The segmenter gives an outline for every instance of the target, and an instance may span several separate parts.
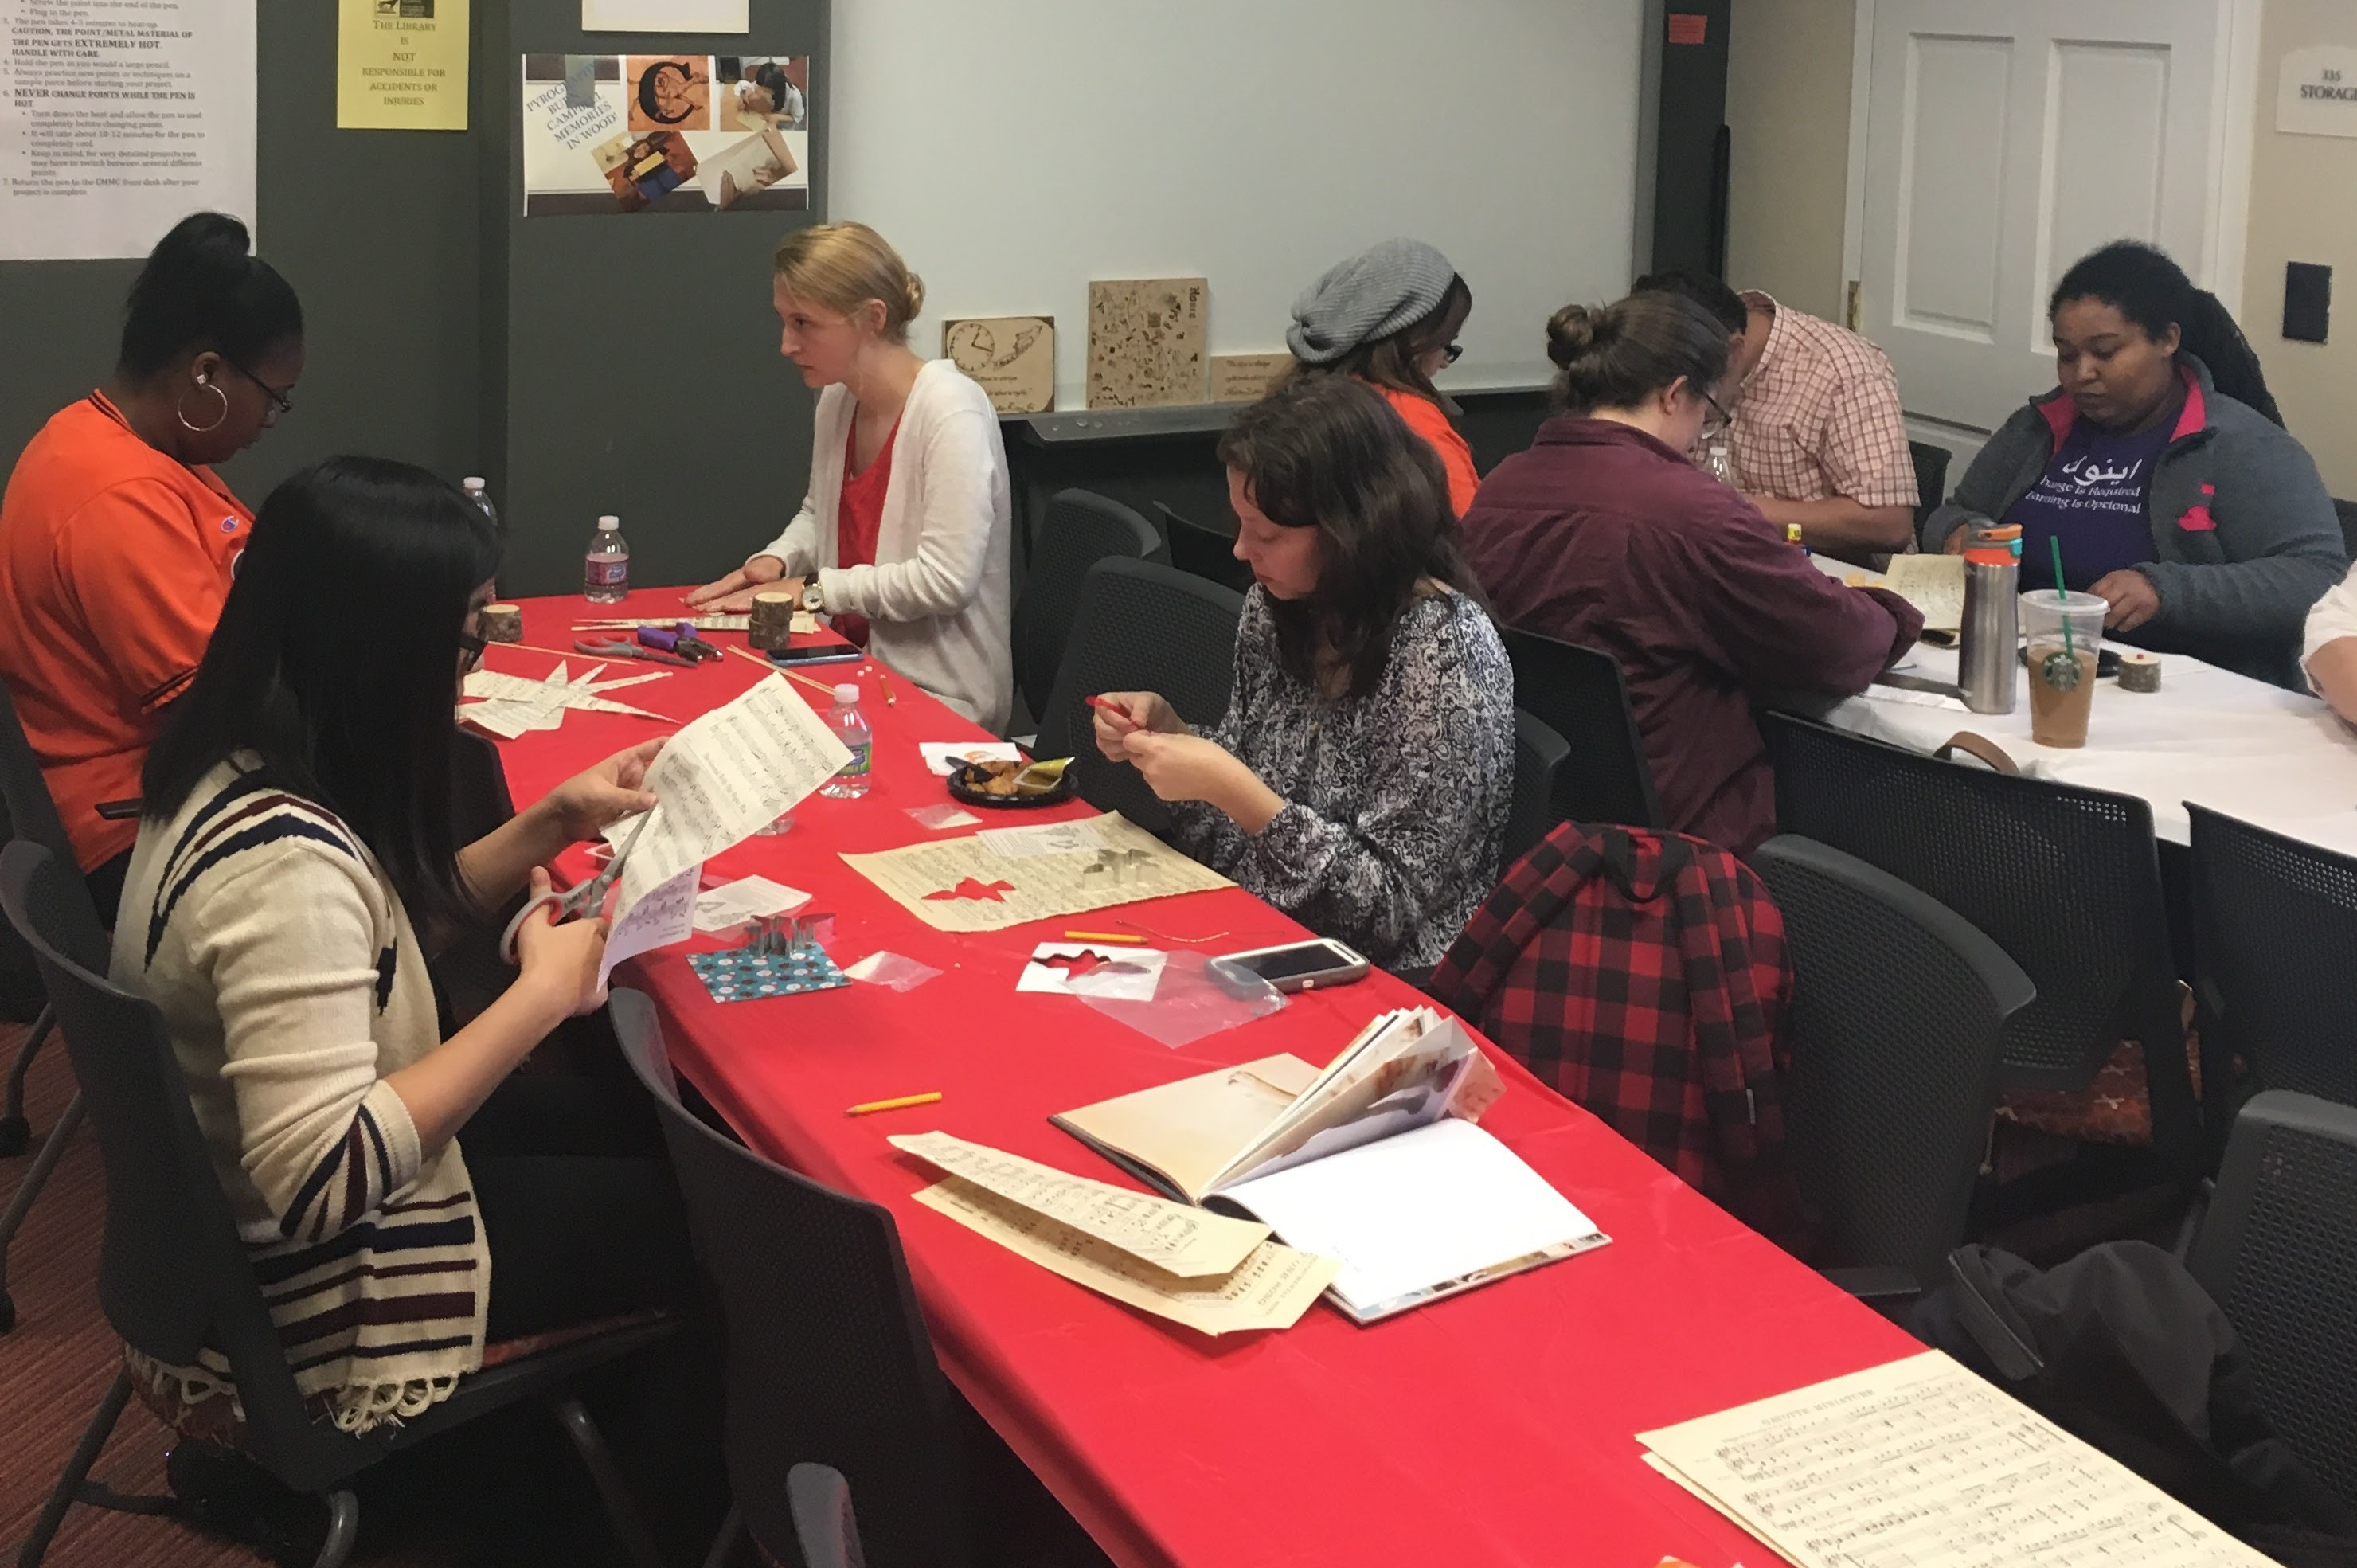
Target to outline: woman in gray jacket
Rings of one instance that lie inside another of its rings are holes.
[[[2306,613],[2348,567],[2336,512],[2310,456],[2282,427],[2255,357],[2223,307],[2157,248],[2121,241],[2093,252],[2066,272],[2050,303],[2060,385],[2015,413],[1978,453],[1952,498],[1925,521],[1923,549],[1960,553],[1969,537],[1967,524],[1996,520],[2023,527],[2023,585],[2046,585],[2054,544],[2060,545],[2067,585],[2108,600],[2107,636],[2157,651],[2186,653],[2262,680],[2304,690],[2297,663]]]

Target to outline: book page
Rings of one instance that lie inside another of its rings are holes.
[[[1189,1278],[1229,1274],[1270,1236],[1266,1224],[1238,1220],[1075,1175],[940,1132],[888,1138],[890,1144],[966,1182],[1120,1250],[1170,1274]]]
[[[1114,1300],[1208,1334],[1288,1328],[1315,1303],[1334,1276],[1337,1263],[1272,1242],[1264,1242],[1229,1275],[1184,1279],[1164,1273],[1113,1247],[954,1176],[913,1195],[915,1200],[1052,1272]]]
[[[1318,1074],[1317,1069],[1287,1053],[1167,1083],[1052,1116],[1051,1122],[1109,1155],[1147,1168],[1185,1198],[1198,1202],[1209,1192],[1211,1181],[1267,1127]]]
[[[1222,1189],[1220,1197],[1269,1223],[1285,1244],[1340,1260],[1335,1289],[1355,1317],[1373,1318],[1525,1266],[1602,1245],[1607,1240],[1593,1222],[1497,1139],[1467,1122],[1452,1118]]]
[[[850,753],[817,714],[782,677],[771,673],[732,702],[699,716],[673,736],[646,774],[645,786],[658,800],[623,868],[615,916],[619,922],[651,890],[737,845],[810,795],[850,760]],[[640,821],[633,816],[609,826],[604,836],[620,851]]]
[[[2269,1560],[1940,1352],[1932,1351],[1638,1437],[1685,1485],[1802,1568],[2264,1568]]]
[[[874,854],[844,854],[843,860],[933,929],[955,933],[996,930],[1032,921],[1183,894],[1227,887],[1233,885],[1116,814],[1048,827],[1092,829],[1092,832],[1060,834],[1068,842],[1094,847],[1044,851],[1009,859],[973,834]],[[1017,840],[1027,847],[1039,841]]]
[[[1900,596],[1922,612],[1925,630],[1958,631],[1962,625],[1964,586],[1964,563],[1962,557],[1941,554],[1902,554],[1892,557],[1881,585]]]
[[[1428,1124],[1447,1114],[1457,1104],[1458,1089],[1471,1081],[1473,1064],[1488,1065],[1460,1024],[1426,1007],[1380,1015],[1322,1072],[1318,1079],[1214,1178],[1211,1191],[1221,1192],[1239,1180],[1256,1178]],[[1475,1107],[1469,1101],[1466,1119],[1471,1122],[1496,1097],[1497,1082],[1492,1070]]]

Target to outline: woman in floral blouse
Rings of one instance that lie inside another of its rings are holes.
[[[1513,680],[1503,649],[1457,548],[1455,521],[1438,461],[1375,393],[1344,377],[1294,381],[1239,416],[1219,447],[1240,529],[1235,553],[1254,573],[1238,632],[1228,713],[1204,734],[1194,733],[1157,693],[1112,693],[1094,716],[1095,739],[1106,757],[1133,764],[1159,798],[1175,804],[1175,837],[1198,858],[1320,933],[1348,944],[1384,968],[1411,971],[1434,965],[1497,876],[1513,767]]]

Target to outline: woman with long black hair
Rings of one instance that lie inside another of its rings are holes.
[[[1373,962],[1403,972],[1433,966],[1497,877],[1512,781],[1514,677],[1458,545],[1440,460],[1372,391],[1348,377],[1297,378],[1240,413],[1219,445],[1240,530],[1234,553],[1254,573],[1237,636],[1231,701],[1223,719],[1198,736],[1157,693],[1107,693],[1117,713],[1095,712],[1094,738],[1106,757],[1133,764],[1159,798],[1177,804],[1173,825],[1182,848],[1321,934],[1348,943]]]
[[[419,940],[548,879],[539,867],[561,849],[653,802],[642,786],[655,741],[565,782],[479,843],[456,846],[447,792],[457,689],[482,649],[474,626],[500,557],[493,527],[456,488],[408,465],[348,456],[290,478],[266,501],[200,669],[145,760],[145,810],[116,924],[113,977],[158,1005],[221,1181],[304,1394],[348,1431],[420,1413],[479,1366],[484,1343],[683,1298],[692,1273],[676,1191],[641,1096],[588,1072],[510,1072],[560,1024],[601,1005],[602,921],[523,924],[515,982],[472,1022],[443,1039]],[[139,1369],[188,1398],[227,1391],[228,1366],[209,1351],[192,1367]]]
[[[2158,651],[2185,652],[2252,676],[2298,688],[2297,659],[2306,614],[2347,568],[2338,517],[2309,453],[2285,430],[2255,356],[2222,305],[2157,248],[2126,240],[2104,246],[2073,264],[2055,289],[2049,310],[2060,385],[2017,412],[1979,452],[1950,499],[1924,522],[1923,549],[1962,552],[1973,523],[1998,520],[2023,527],[2024,582],[2044,584],[2057,547],[2066,585],[2106,599],[2108,633]]]

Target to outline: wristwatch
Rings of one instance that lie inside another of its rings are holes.
[[[804,610],[813,613],[821,612],[823,608],[823,596],[818,580],[814,577],[805,583],[801,595],[801,605]]]

